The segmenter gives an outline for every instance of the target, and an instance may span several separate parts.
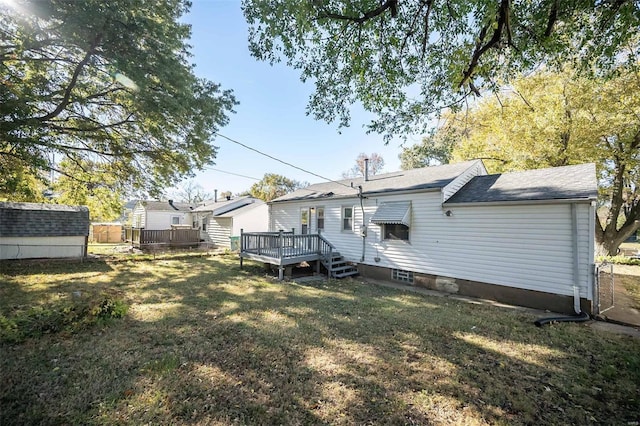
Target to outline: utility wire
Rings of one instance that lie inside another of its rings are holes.
[[[259,154],[281,163],[299,170],[306,173],[317,177],[327,181],[341,185],[348,188],[353,189],[351,186],[325,177],[292,164],[258,150],[240,142],[219,133],[215,134],[231,142],[239,145],[247,149],[255,152]]]
[[[254,180],[259,181],[261,180],[258,178],[253,177],[240,174],[223,170],[215,168],[210,167],[206,167],[205,169],[219,172],[231,175],[237,176]]]

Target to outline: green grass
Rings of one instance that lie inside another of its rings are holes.
[[[154,260],[74,263],[14,262],[0,264],[0,314],[13,321],[31,309],[51,309],[71,303],[75,294],[110,295],[128,308],[124,318],[73,329],[62,329],[0,343],[0,424],[369,424],[631,424],[640,418],[640,341],[631,337],[608,334],[574,322],[539,328],[533,327],[534,316],[524,312],[424,296],[348,280],[309,286],[279,282],[264,276],[260,265],[251,264],[241,271],[234,256],[194,257]]]

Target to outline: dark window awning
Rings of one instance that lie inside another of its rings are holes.
[[[384,203],[380,205],[375,213],[370,220],[372,223],[380,225],[385,224],[400,224],[410,227],[411,207],[411,202],[396,202],[394,203]]]

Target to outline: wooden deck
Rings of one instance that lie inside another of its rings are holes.
[[[198,229],[177,229],[155,230],[148,230],[136,228],[125,228],[125,239],[141,249],[162,246],[174,247],[197,246],[200,241],[200,233]]]
[[[243,259],[250,259],[279,266],[279,278],[282,279],[285,266],[303,262],[318,261],[318,268],[321,261],[329,262],[336,248],[319,234],[295,234],[283,231],[277,232],[246,233],[241,231],[240,262],[241,268]]]

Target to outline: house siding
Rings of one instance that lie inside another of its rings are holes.
[[[223,218],[209,217],[209,225],[207,229],[207,233],[210,241],[214,243],[216,246],[230,248],[230,238],[231,234],[232,218]]]
[[[442,202],[446,201],[451,197],[467,183],[476,176],[486,175],[487,173],[486,169],[481,161],[478,161],[471,167],[443,188],[442,189]]]
[[[427,274],[563,295],[574,295],[572,220],[570,204],[527,204],[490,206],[486,205],[460,206],[442,209],[442,192],[424,192],[426,193],[388,195],[364,199],[364,220],[368,230],[363,263],[372,266],[400,269]],[[273,230],[294,228],[300,233],[299,212],[301,207],[325,206],[325,236],[349,261],[360,262],[362,257],[362,239],[358,233],[363,220],[359,199],[325,200],[317,202],[273,203],[272,209]],[[412,209],[409,241],[381,241],[381,227],[368,222],[380,203],[411,200]],[[589,204],[577,204],[580,297],[592,300],[590,274],[593,256],[589,251]],[[353,232],[341,232],[341,206],[354,205],[355,228]],[[452,210],[452,216],[444,215],[445,210]]]
[[[232,218],[232,225],[231,236],[240,236],[241,230],[245,232],[264,232],[268,230],[268,225],[269,221],[268,216],[268,208],[267,204],[263,204],[237,215]]]

